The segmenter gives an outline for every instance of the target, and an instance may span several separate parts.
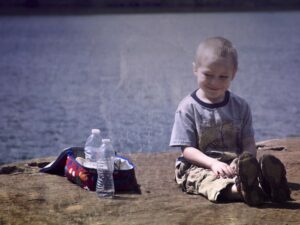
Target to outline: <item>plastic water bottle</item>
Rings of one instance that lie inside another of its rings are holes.
[[[99,157],[99,153],[102,142],[102,140],[101,133],[99,129],[92,129],[91,132],[91,134],[87,139],[84,150],[86,162],[88,163],[90,162],[96,164],[97,160]]]
[[[97,162],[97,171],[98,177],[96,186],[96,190],[98,197],[105,198],[113,197],[115,192],[113,176],[114,164],[114,159],[115,155],[110,139],[103,139],[103,142],[100,149],[100,154],[99,158]]]

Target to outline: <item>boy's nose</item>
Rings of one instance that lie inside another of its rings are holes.
[[[210,81],[210,85],[213,87],[217,87],[215,88],[222,86],[222,81],[221,83],[220,79],[216,78],[212,78]]]

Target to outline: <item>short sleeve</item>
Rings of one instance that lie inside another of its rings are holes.
[[[195,124],[195,118],[194,120],[193,110],[189,110],[178,108],[175,114],[175,118],[171,135],[170,144],[171,147],[186,146],[196,147],[197,139],[197,132]]]
[[[252,115],[251,110],[248,104],[246,102],[246,105],[245,110],[243,115],[242,130],[242,139],[255,136],[254,135],[254,132],[252,122]]]

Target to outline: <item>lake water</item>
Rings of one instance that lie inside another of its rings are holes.
[[[0,126],[0,163],[9,162],[45,156],[55,156],[63,149],[70,146],[83,146],[91,128],[101,128],[104,137],[111,138],[116,149],[120,152],[155,152],[169,150],[168,144],[176,107],[182,98],[197,88],[192,71],[192,63],[195,49],[199,41],[209,36],[223,36],[233,41],[239,52],[239,70],[236,78],[232,84],[231,90],[246,99],[252,108],[256,140],[261,140],[300,135],[299,115],[300,111],[299,85],[300,81],[300,12],[273,12],[219,13],[143,14],[84,15],[62,16],[57,15],[39,16],[0,16],[0,84]]]

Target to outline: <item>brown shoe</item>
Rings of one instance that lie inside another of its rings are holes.
[[[241,194],[246,204],[250,206],[257,206],[263,204],[264,200],[264,195],[262,190],[259,186],[258,177],[259,177],[261,172],[260,169],[259,164],[255,157],[250,154],[251,153],[245,152],[239,156],[237,164],[237,178],[236,183],[237,187]]]
[[[289,189],[286,177],[286,172],[285,168],[283,164],[279,159],[274,156],[270,155],[264,155],[260,158],[259,162],[261,169],[262,173],[262,177],[260,178],[260,182],[264,192],[269,198],[272,202],[283,202],[291,200],[290,193],[291,195],[290,189]]]

